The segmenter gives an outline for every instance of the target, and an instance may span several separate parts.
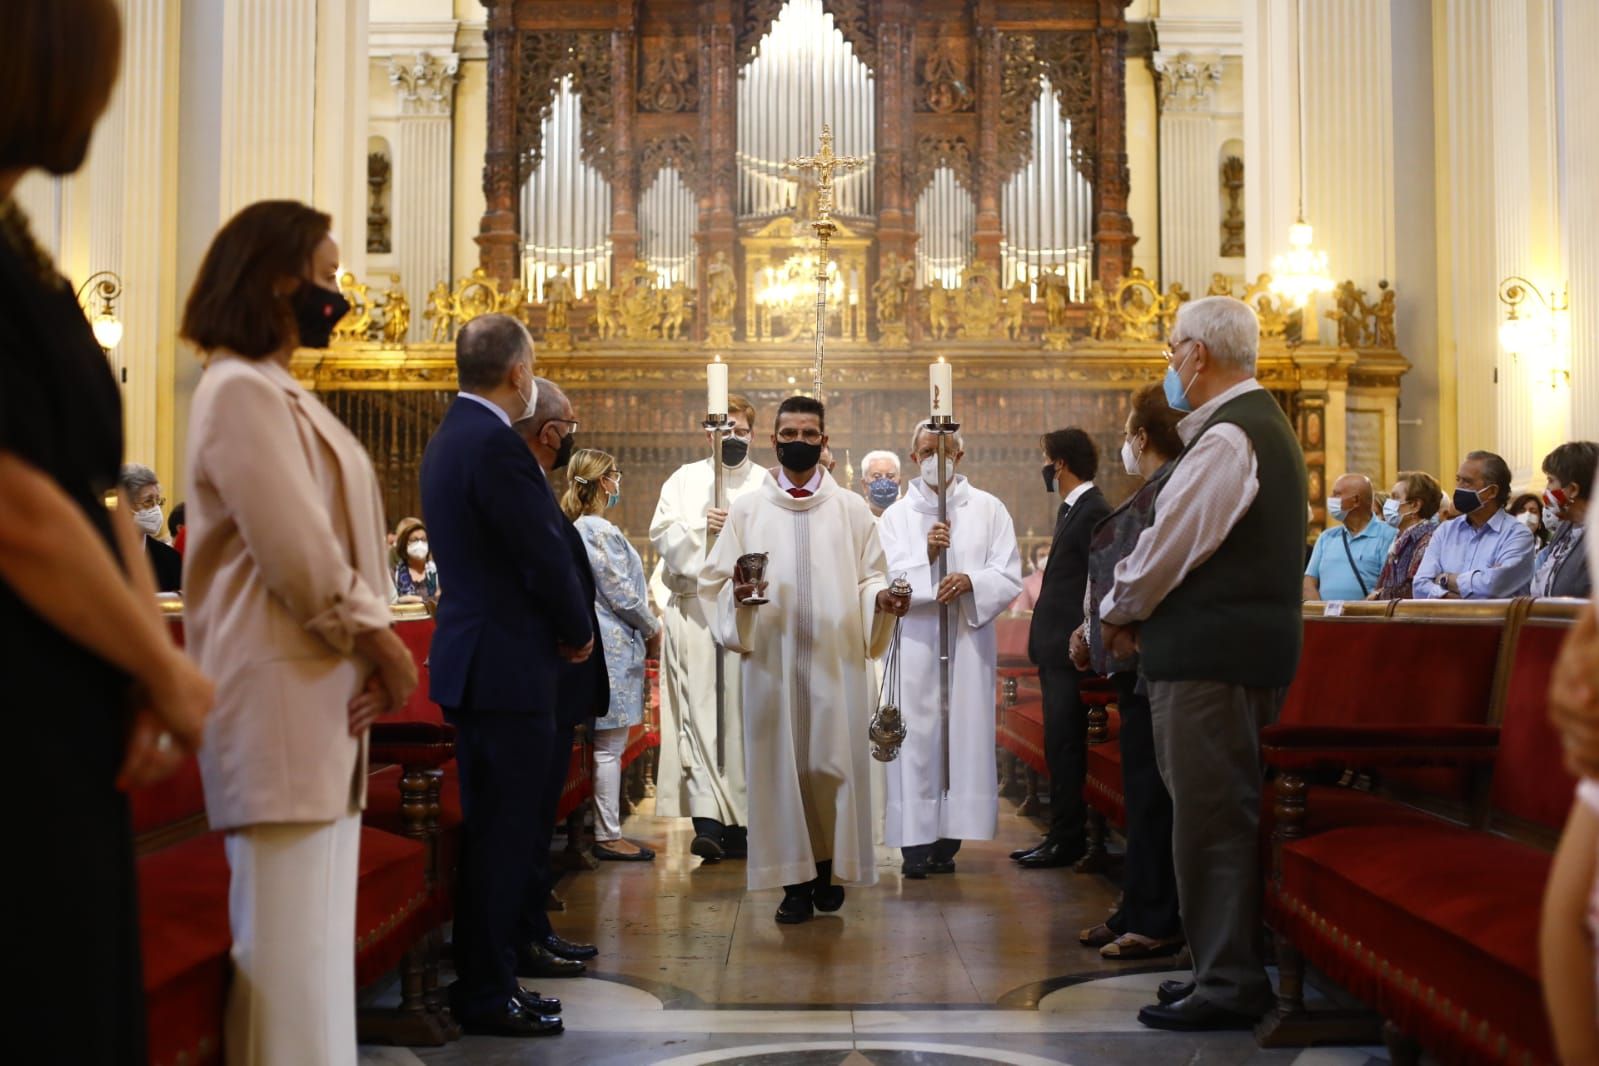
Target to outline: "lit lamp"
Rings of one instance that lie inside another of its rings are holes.
[[[1302,307],[1317,293],[1331,292],[1335,288],[1328,269],[1328,257],[1326,252],[1313,248],[1313,228],[1300,216],[1289,230],[1290,251],[1273,258],[1271,290],[1294,305]]]
[[[1548,356],[1550,385],[1556,387],[1570,380],[1569,353],[1569,294],[1565,287],[1546,296],[1536,284],[1521,276],[1512,275],[1500,282],[1498,297],[1507,307],[1506,319],[1499,326],[1499,343],[1506,351],[1519,355],[1544,354]],[[1535,297],[1542,309],[1528,302],[1528,296]]]
[[[122,291],[122,281],[115,272],[107,270],[98,272],[90,276],[77,291],[77,300],[88,318],[94,335],[102,350],[108,354],[119,345],[125,329],[117,316],[115,303]]]

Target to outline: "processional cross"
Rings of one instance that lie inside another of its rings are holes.
[[[819,150],[816,154],[792,159],[784,164],[785,169],[813,172],[817,183],[817,204],[816,217],[810,224],[820,244],[816,277],[818,285],[817,292],[813,382],[814,395],[819,400],[823,400],[823,373],[826,315],[828,244],[837,229],[831,218],[833,202],[833,178],[835,171],[847,172],[864,166],[869,162],[865,157],[841,156],[834,154],[833,135],[829,124],[823,124]]]

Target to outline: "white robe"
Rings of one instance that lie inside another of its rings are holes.
[[[905,496],[886,510],[878,525],[891,579],[904,572],[913,589],[913,605],[905,619],[901,638],[899,703],[909,732],[897,760],[887,764],[883,843],[898,847],[928,844],[942,838],[961,840],[990,839],[996,834],[998,809],[995,756],[996,639],[993,624],[1017,595],[1021,586],[1020,560],[1012,519],[998,498],[976,489],[959,474],[949,489],[950,546],[947,573],[966,573],[973,589],[949,605],[953,648],[950,703],[950,781],[948,794],[941,794],[945,734],[941,727],[938,641],[939,629],[935,571],[927,555],[927,536],[937,517],[937,494],[917,478]]]
[[[867,726],[876,690],[872,660],[887,648],[894,616],[876,613],[876,596],[886,585],[883,553],[865,500],[824,477],[815,496],[795,500],[768,477],[756,495],[739,498],[705,568],[701,590],[717,600],[716,628],[726,647],[744,653],[740,667],[747,778],[758,785],[749,791],[747,886],[753,890],[804,882],[815,877],[817,861],[832,860],[834,881],[853,884],[875,883]],[[731,577],[740,554],[768,552],[766,605],[735,606]]]
[[[724,652],[726,734],[723,772],[718,772],[716,760],[717,717],[715,683],[716,650],[709,623],[714,606],[699,600],[698,579],[704,565],[707,536],[706,514],[713,492],[713,472],[709,458],[680,467],[664,483],[650,529],[650,539],[662,562],[661,580],[669,595],[661,604],[664,634],[661,658],[661,750],[657,772],[656,813],[664,817],[707,817],[729,825],[745,825],[746,800],[736,655]],[[769,474],[755,463],[747,461],[736,468],[724,470],[724,506],[757,488]]]

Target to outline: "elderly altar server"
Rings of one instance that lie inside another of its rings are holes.
[[[1021,590],[1020,558],[1011,517],[997,498],[974,487],[958,469],[964,454],[959,434],[954,435],[946,462],[948,524],[939,520],[937,437],[923,421],[913,434],[910,460],[920,471],[905,497],[885,510],[878,529],[891,578],[904,573],[914,590],[901,641],[900,676],[918,680],[883,698],[899,703],[909,732],[897,760],[887,764],[884,844],[902,847],[904,876],[914,879],[954,871],[953,858],[964,839],[990,839],[996,834],[998,807],[996,769],[991,749],[995,726],[996,640],[992,624]],[[941,716],[939,677],[940,604],[948,604],[953,648],[947,737]],[[933,564],[941,551],[948,551],[947,576],[939,583]],[[949,752],[947,792],[944,779],[945,748]]]
[[[732,502],[756,490],[769,475],[748,457],[754,407],[737,394],[727,397],[732,433],[722,444],[723,500],[713,501],[713,467],[709,457],[680,467],[665,481],[650,528],[649,537],[662,562],[661,580],[670,594],[662,603],[664,632],[662,655],[661,729],[663,738],[657,775],[656,814],[667,817],[691,817],[696,831],[690,850],[708,863],[746,855],[746,800],[736,656],[723,652],[722,763],[718,766],[717,651],[706,606],[699,601],[698,584],[709,539],[721,531]]]
[[[758,492],[736,500],[700,579],[702,594],[716,603],[716,632],[725,647],[742,655],[736,678],[742,689],[746,779],[761,784],[749,792],[750,851],[746,883],[751,890],[783,886],[786,894],[776,916],[781,923],[805,922],[815,910],[836,911],[844,901],[843,883],[870,884],[876,881],[868,777],[868,707],[877,692],[872,661],[887,649],[894,617],[903,615],[911,600],[888,593],[883,553],[869,509],[862,497],[839,486],[819,464],[826,439],[822,403],[799,395],[782,402],[772,440],[780,465],[776,478],[762,477]],[[764,578],[742,569],[741,556],[766,553]]]

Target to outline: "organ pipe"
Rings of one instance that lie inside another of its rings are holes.
[[[972,256],[976,209],[973,194],[962,186],[952,169],[946,166],[935,170],[928,185],[918,197],[915,213],[917,234],[916,265],[918,284],[924,288],[937,279],[946,290],[960,287],[963,273]]]
[[[639,207],[640,255],[657,272],[662,287],[681,282],[691,285],[695,283],[696,247],[693,237],[697,208],[696,198],[674,166],[661,169],[642,194]]]
[[[541,295],[546,277],[563,266],[577,296],[609,283],[611,206],[609,185],[601,174],[582,160],[580,99],[568,77],[562,81],[542,128],[545,153],[538,167],[528,175],[522,191],[522,205],[525,275],[530,299]]]
[[[1040,91],[1032,106],[1032,139],[1028,163],[1008,179],[1002,190],[1003,209],[1002,273],[1007,282],[1021,281],[1031,286],[1033,299],[1042,299],[1039,275],[1058,272],[1067,276],[1072,301],[1085,302],[1092,277],[1093,189],[1073,163],[1072,123],[1062,117],[1059,97],[1047,77],[1041,77]]]
[[[812,154],[823,122],[833,124],[836,153],[868,158],[867,166],[835,178],[834,213],[848,218],[874,215],[874,79],[817,0],[789,0],[739,77],[736,157],[739,171],[739,217],[769,217],[787,212],[796,200],[796,186],[782,166],[787,159]]]

